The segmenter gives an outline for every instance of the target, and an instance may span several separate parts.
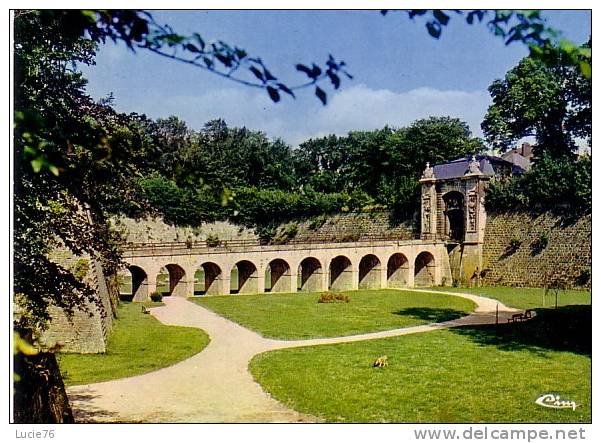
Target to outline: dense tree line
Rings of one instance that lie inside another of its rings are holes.
[[[372,131],[354,131],[344,136],[331,135],[306,141],[293,149],[279,139],[270,140],[263,133],[242,128],[229,128],[223,120],[210,121],[199,131],[193,131],[175,117],[156,121],[151,138],[157,141],[160,154],[141,182],[144,193],[142,197],[161,213],[169,223],[197,225],[203,222],[227,218],[259,229],[291,218],[373,207],[396,209],[398,214],[411,217],[418,201],[418,179],[427,161],[439,162],[481,151],[484,147],[481,141],[473,136],[465,123],[451,117],[431,117],[397,129],[389,127]]]

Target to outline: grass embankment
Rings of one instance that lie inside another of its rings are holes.
[[[475,327],[464,327],[391,338],[351,343],[279,350],[259,355],[252,360],[250,367],[255,378],[274,397],[296,410],[314,415],[331,422],[591,422],[591,306],[570,306],[557,309],[539,310],[537,317],[527,322]],[[548,392],[578,403],[576,409],[549,409],[536,404],[535,400]],[[381,355],[388,355],[389,367],[373,368],[370,364]]]
[[[116,321],[108,339],[107,350],[105,354],[58,354],[59,365],[66,385],[74,385],[92,383],[137,375],[153,371],[174,364],[199,352],[209,344],[209,337],[204,331],[194,328],[164,325],[150,315],[142,313],[142,304],[123,302],[119,305]],[[160,306],[160,303],[144,303],[146,307]]]
[[[387,290],[364,290],[344,292],[350,297],[350,303],[317,303],[320,293],[271,294],[249,295],[217,296],[189,299],[219,314],[259,333],[266,337],[285,339],[302,339],[341,336],[392,329],[434,322],[441,322],[461,317],[474,310],[475,304],[469,300],[442,294],[431,294],[389,289]]]
[[[455,287],[442,288],[440,287],[430,289],[453,292],[463,292],[491,298],[498,300],[509,307],[514,307],[520,309],[547,308],[555,307],[555,302],[556,298],[553,290],[549,290],[546,295],[544,288],[526,288],[493,286],[475,288]],[[557,292],[557,307],[571,305],[591,305],[591,292],[586,290],[566,290]]]

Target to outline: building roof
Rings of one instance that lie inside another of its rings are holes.
[[[528,158],[513,150],[507,153],[503,154],[502,158],[507,161],[519,167],[524,170],[529,170],[531,163]]]
[[[497,175],[502,173],[502,169],[511,170],[511,173],[521,173],[525,172],[525,168],[499,157],[488,155],[476,155],[476,159],[479,163],[479,167],[482,174],[489,176]],[[433,166],[434,178],[439,179],[449,179],[462,177],[469,172],[469,164],[471,160],[471,156],[459,158],[446,163]]]

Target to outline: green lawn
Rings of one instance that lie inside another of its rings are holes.
[[[455,319],[473,311],[475,304],[469,300],[443,294],[414,292],[388,289],[389,290],[365,290],[344,292],[350,296],[350,303],[317,303],[320,293],[271,294],[218,296],[193,298],[193,301],[221,315],[258,332],[265,337],[287,339],[302,339],[339,336],[371,332]]]
[[[496,299],[500,301],[507,306],[522,309],[548,307],[555,307],[555,293],[550,290],[544,298],[544,289],[540,288],[523,288],[515,287],[487,286],[489,287],[471,288],[456,287],[442,288],[439,287],[430,289],[437,290],[441,290],[453,292],[464,292]],[[576,305],[591,305],[591,292],[584,290],[567,290],[558,292],[557,303],[558,306]]]
[[[208,335],[199,329],[194,328],[164,325],[150,315],[141,313],[142,304],[121,302],[118,311],[118,318],[108,340],[108,351],[104,354],[58,354],[59,365],[66,385],[84,384],[121,378],[145,373],[174,364],[199,352],[210,343]],[[144,306],[158,306],[158,303],[145,303]]]
[[[495,326],[465,327],[369,341],[279,350],[258,355],[251,362],[250,369],[255,378],[270,394],[293,409],[319,417],[329,422],[591,422],[591,306],[571,306],[552,310],[541,310],[536,318],[528,322]],[[578,404],[577,409],[549,409],[535,404],[536,398],[547,393],[555,393]],[[388,355],[389,367],[373,368],[370,364],[381,355]]]

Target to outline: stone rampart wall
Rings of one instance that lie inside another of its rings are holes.
[[[40,343],[44,346],[50,348],[58,345],[61,351],[66,352],[89,353],[98,353],[106,351],[106,342],[113,325],[113,305],[106,277],[99,263],[93,260],[89,256],[77,257],[64,247],[53,251],[50,257],[53,261],[68,269],[76,265],[79,260],[86,260],[89,267],[85,281],[96,291],[96,301],[88,302],[69,316],[61,309],[55,306],[49,308],[51,319],[49,327],[40,338]]]
[[[488,214],[483,249],[483,284],[542,287],[554,281],[561,281],[573,286],[590,288],[592,253],[591,244],[592,222],[590,215],[571,221],[547,213],[537,216],[524,213],[512,213],[508,214]]]

